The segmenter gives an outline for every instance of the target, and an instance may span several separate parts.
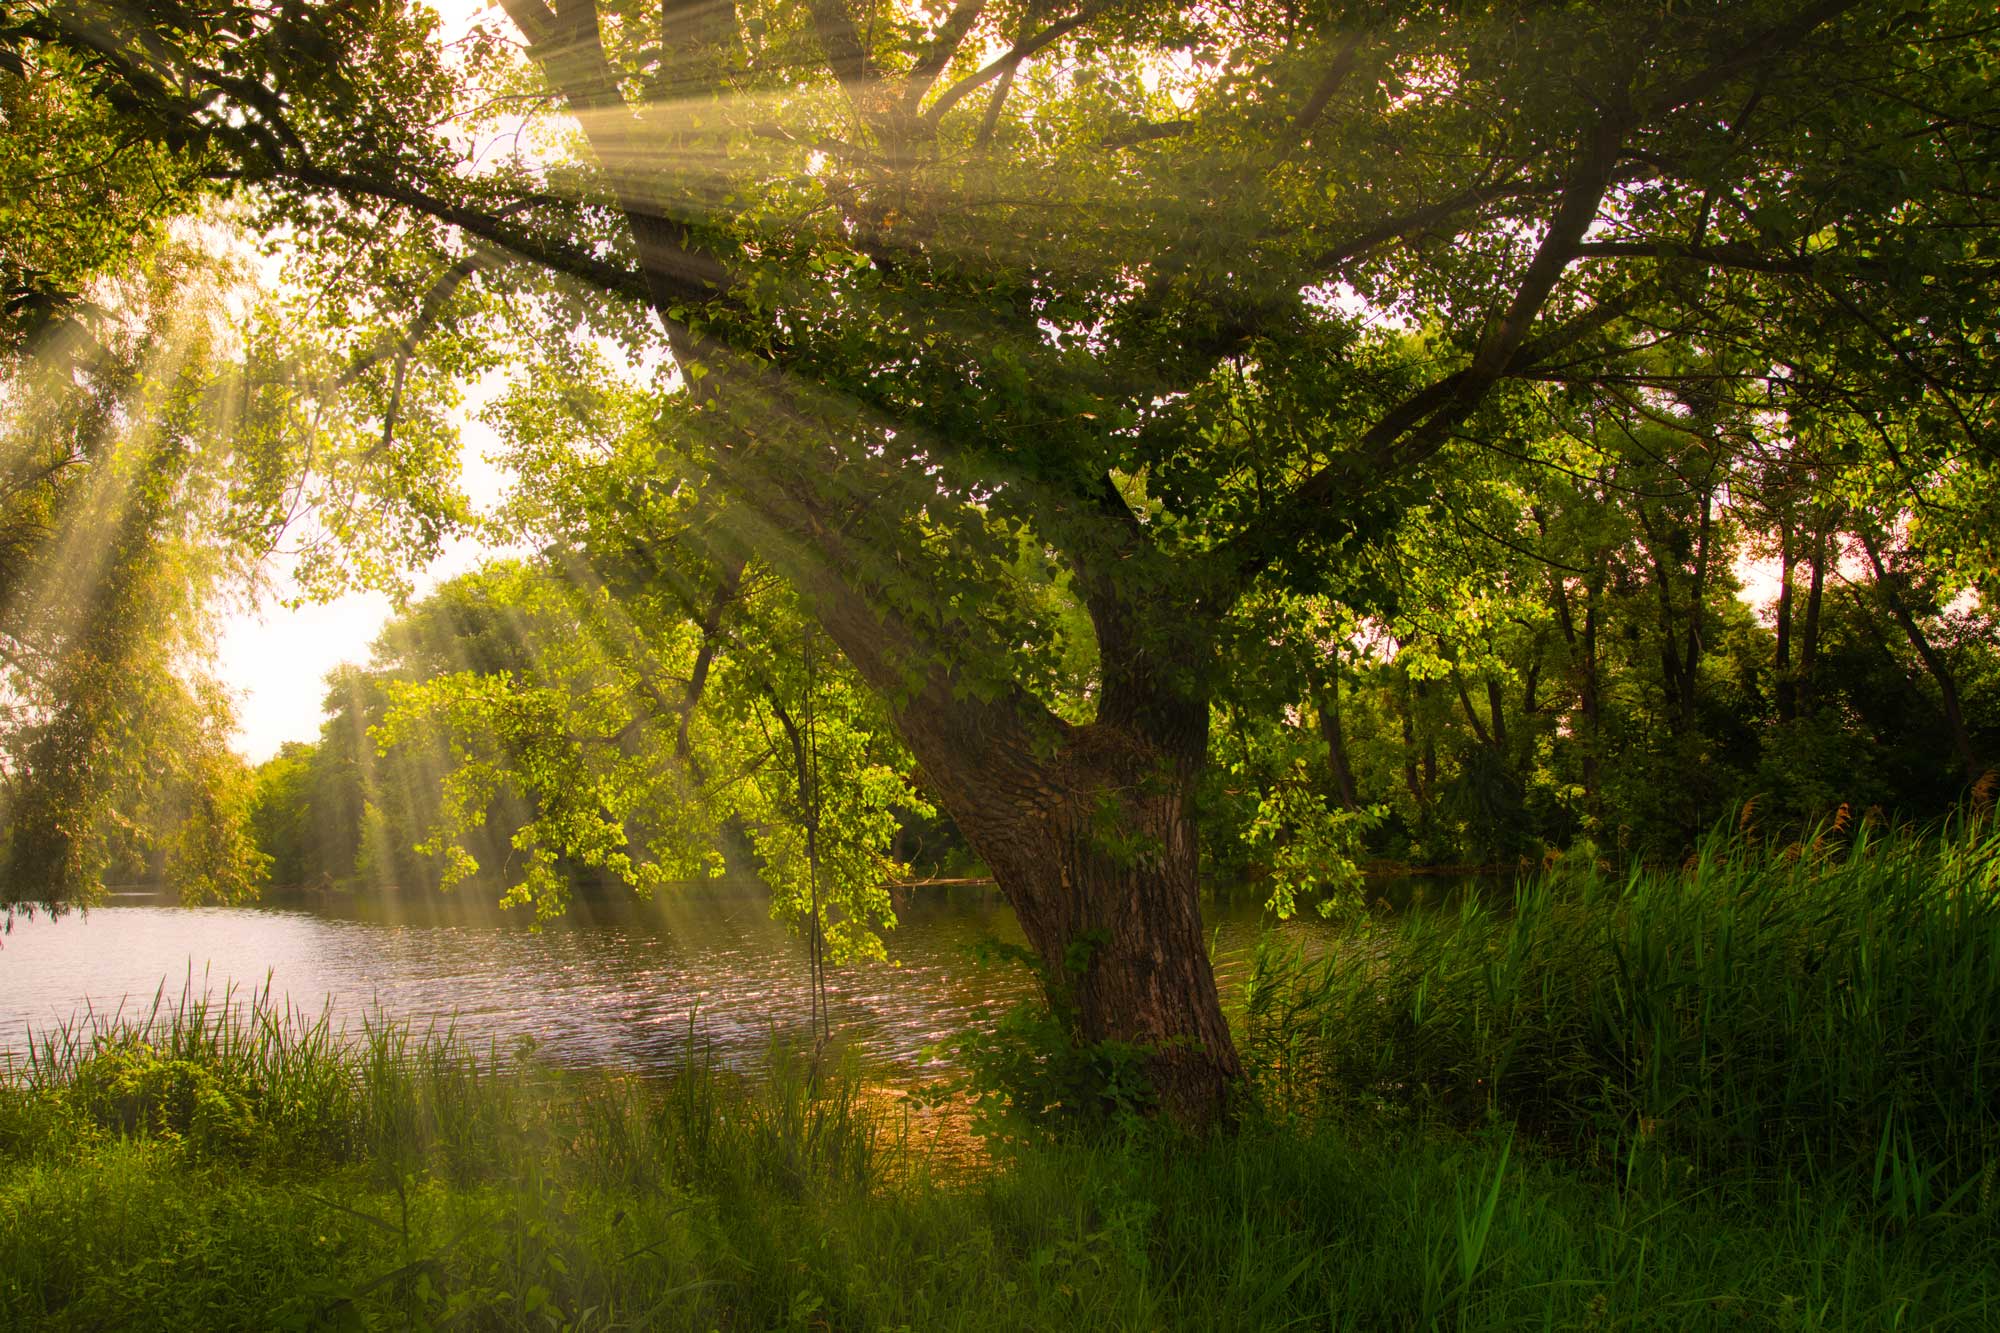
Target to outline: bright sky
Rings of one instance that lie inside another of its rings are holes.
[[[370,646],[394,608],[382,593],[355,593],[329,603],[287,609],[274,598],[259,611],[237,611],[226,618],[217,651],[217,673],[238,695],[237,749],[255,764],[271,757],[285,741],[316,739],[323,714],[324,676],[342,662],[366,663]],[[511,484],[510,474],[487,457],[499,444],[490,427],[476,418],[480,408],[504,386],[504,377],[492,376],[473,388],[460,412],[462,485],[476,506],[489,507]],[[449,540],[441,557],[413,579],[417,595],[493,556],[519,553],[462,537]],[[280,578],[279,594],[292,590]]]

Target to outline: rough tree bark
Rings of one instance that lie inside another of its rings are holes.
[[[1099,722],[1067,724],[1018,692],[985,701],[935,677],[913,694],[905,687],[888,633],[895,627],[857,599],[825,585],[821,621],[864,677],[878,681],[935,797],[993,873],[1055,989],[1074,1011],[1085,1041],[1114,1040],[1151,1048],[1146,1067],[1163,1111],[1183,1125],[1202,1128],[1226,1119],[1230,1090],[1242,1073],[1209,964],[1199,906],[1200,860],[1194,794],[1208,745],[1208,698],[1175,685],[1200,673],[1145,666],[1107,673]]]
[[[1184,1125],[1211,1125],[1226,1116],[1228,1090],[1242,1072],[1208,962],[1199,905],[1199,849],[1192,788],[1201,760],[1198,752],[1171,753],[1124,729],[1095,724],[1071,729],[1052,758],[1023,768],[1031,784],[1016,793],[1015,818],[993,819],[989,802],[956,803],[967,839],[988,863],[1014,908],[1028,940],[1072,1005],[1085,1040],[1116,1040],[1151,1047],[1147,1070],[1162,1108]],[[943,790],[969,783],[963,762],[936,784]]]

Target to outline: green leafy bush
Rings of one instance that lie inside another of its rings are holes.
[[[220,1155],[240,1151],[258,1137],[259,1128],[254,1107],[261,1090],[231,1078],[226,1070],[163,1052],[148,1042],[125,1035],[104,1040],[78,1067],[69,1095],[94,1122],[116,1132],[182,1140],[199,1151]]]
[[[1154,1109],[1155,1098],[1145,1067],[1154,1049],[1140,1044],[1086,1037],[1068,988],[1053,977],[1032,952],[1018,946],[988,942],[980,951],[989,959],[1026,966],[1041,982],[1042,994],[1005,1009],[991,1030],[975,1029],[961,1034],[946,1047],[963,1073],[929,1088],[925,1095],[934,1101],[970,1097],[976,1128],[991,1141],[1084,1137],[1137,1127]],[[1088,932],[1073,941],[1065,964],[1068,976],[1082,975],[1100,941]]]

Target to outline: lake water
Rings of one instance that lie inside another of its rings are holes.
[[[317,1015],[323,1006],[350,1027],[375,1014],[424,1024],[447,1019],[483,1049],[490,1041],[505,1055],[530,1038],[540,1058],[556,1063],[645,1070],[671,1067],[683,1060],[692,1029],[728,1065],[754,1067],[776,1037],[806,1033],[809,973],[803,942],[768,916],[768,901],[754,889],[707,886],[661,894],[657,902],[606,907],[536,933],[450,897],[393,909],[348,903],[242,908],[184,908],[120,896],[84,915],[19,920],[0,942],[0,1064],[25,1052],[30,1034],[86,1013],[143,1016],[162,989],[171,1004],[187,985],[213,995],[264,987]],[[906,1079],[931,1063],[930,1048],[1031,993],[1032,981],[1017,965],[975,959],[980,940],[1021,941],[1011,911],[991,888],[909,890],[899,905],[902,924],[886,936],[891,962],[834,968],[827,983],[834,1026],[875,1078]],[[1310,949],[1324,946],[1331,930],[1317,920],[1274,921],[1251,900],[1206,908],[1225,1004],[1239,998],[1254,944],[1267,931]]]

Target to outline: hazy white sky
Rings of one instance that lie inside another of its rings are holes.
[[[355,593],[329,603],[288,609],[273,599],[260,612],[238,611],[226,617],[217,652],[217,672],[236,693],[238,702],[237,748],[254,763],[270,758],[286,740],[315,740],[323,714],[324,676],[342,662],[366,663],[370,646],[393,610],[388,596],[380,593]],[[504,386],[504,377],[492,376],[475,387],[461,413],[463,487],[477,506],[488,506],[512,484],[509,474],[487,457],[499,444],[490,428],[476,418],[480,407]],[[494,555],[516,553],[467,538],[453,538],[439,559],[415,577],[417,595]]]
[[[325,674],[341,661],[361,661],[389,611],[388,599],[378,594],[348,596],[328,605],[313,605],[294,611],[272,606],[260,614],[239,612],[228,618],[218,648],[219,675],[238,693],[236,747],[254,763],[268,759],[285,741],[317,738]]]

